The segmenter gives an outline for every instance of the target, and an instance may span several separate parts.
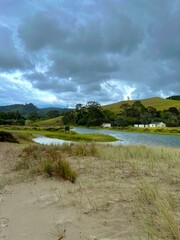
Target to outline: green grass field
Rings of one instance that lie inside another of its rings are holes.
[[[30,124],[33,126],[61,126],[63,125],[62,116],[61,116],[54,118],[45,120],[35,121]]]
[[[148,107],[150,106],[155,108],[160,111],[169,109],[171,107],[176,107],[179,111],[180,109],[180,101],[176,100],[165,99],[157,97],[153,97],[155,98],[141,99],[140,98],[141,103],[146,107]],[[107,105],[103,106],[104,111],[105,110],[109,110],[115,113],[119,113],[120,111],[121,106],[125,103],[127,103],[131,105],[136,101],[134,100],[131,100],[127,101],[123,101]]]
[[[81,134],[70,131],[69,133],[65,133],[64,130],[64,128],[46,128],[40,127],[42,128],[36,127],[20,127],[10,126],[8,127],[0,127],[0,131],[4,131],[12,133],[20,142],[25,142],[31,140],[36,136],[33,135],[40,135],[45,136],[50,138],[54,138],[71,141],[80,142],[110,142],[118,140],[115,137],[107,135],[101,134]]]

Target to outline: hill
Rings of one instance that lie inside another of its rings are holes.
[[[179,100],[180,102],[180,95],[173,95],[175,96],[171,96],[166,99]]]
[[[145,107],[149,107],[150,106],[155,108],[160,111],[164,110],[168,110],[171,107],[176,107],[180,112],[180,101],[178,100],[164,99],[159,97],[155,97],[153,98],[141,99],[139,100]],[[119,113],[120,111],[121,106],[126,103],[129,103],[127,104],[131,105],[137,100],[130,100],[126,101],[123,101],[107,105],[104,105],[103,108],[105,110],[109,110],[115,113]]]
[[[63,125],[62,116],[60,116],[55,118],[44,120],[36,121],[31,125],[38,126],[61,126]]]
[[[59,112],[60,115],[65,112],[69,111],[71,109],[65,108],[60,108],[54,107],[50,107],[48,108],[44,108],[38,109],[38,113],[41,115],[42,114],[47,114],[49,112]]]
[[[57,111],[59,114],[60,115],[65,112],[69,110],[70,109],[64,108],[56,108],[52,107],[46,108],[39,108],[34,105],[35,104],[30,103],[28,104],[16,104],[4,106],[0,106],[0,112],[17,112],[17,110],[20,114],[25,115],[30,113],[34,113],[35,112],[41,114],[39,115],[44,115],[48,113],[48,112],[52,112]]]
[[[4,106],[0,106],[0,112],[15,112],[17,111],[22,114],[27,114],[33,112],[37,112],[38,110],[38,108],[34,105],[31,103],[27,104],[16,104]]]

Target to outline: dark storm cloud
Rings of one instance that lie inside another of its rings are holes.
[[[48,12],[38,12],[32,17],[28,18],[20,25],[19,30],[19,36],[27,48],[27,49],[35,51],[45,47],[50,47],[56,49],[61,49],[67,51],[82,53],[94,54],[95,53],[97,54],[102,51],[106,53],[111,52],[115,53],[120,52],[130,53],[137,48],[143,39],[144,35],[142,29],[133,23],[130,18],[126,15],[121,13],[116,15],[113,19],[110,20],[109,17],[104,16],[104,18],[96,19],[101,22],[94,21],[94,20],[83,25],[78,23],[74,26],[70,28],[60,19],[60,21],[58,17],[51,16]]]
[[[22,68],[23,66],[23,62],[18,51],[15,47],[15,44],[13,40],[13,35],[11,30],[4,26],[0,25],[0,69],[5,70],[12,70],[18,68]]]
[[[160,22],[151,29],[149,33],[151,38],[152,43],[152,47],[151,50],[152,50],[155,57],[158,57],[164,59],[171,59],[178,60],[180,61],[180,16],[180,11],[179,11],[170,16],[162,19],[163,23],[162,25],[161,22]]]
[[[24,72],[23,77],[29,81],[36,89],[47,90],[55,94],[59,98],[63,98],[73,103],[81,99],[85,100],[94,96],[94,100],[105,102],[117,100],[123,100],[125,86],[120,90],[119,86],[123,85],[135,89],[132,95],[135,98],[159,95],[179,94],[180,88],[179,80],[180,72],[180,4],[179,0],[86,0],[68,0],[64,1],[48,0],[39,1],[33,0],[20,0],[16,1],[8,0],[1,0],[0,5],[0,68],[4,71],[19,69]],[[114,91],[114,95],[105,88],[109,88],[117,87]],[[29,72],[23,70],[25,65]],[[114,84],[111,80],[115,81],[115,86]],[[119,99],[117,98],[119,92]]]
[[[108,19],[109,20],[105,22],[104,27],[105,30],[104,33],[105,48],[109,51],[115,53],[119,53],[124,52],[125,54],[129,54],[136,50],[139,45],[142,41],[144,36],[143,30],[139,27],[135,25],[127,15],[121,13],[116,15],[115,16],[112,20]]]
[[[65,78],[72,77],[79,78],[79,82],[84,82],[93,76],[94,77],[98,76],[98,78],[101,82],[101,75],[103,76],[107,74],[109,75],[110,74],[118,69],[118,65],[117,64],[114,60],[110,59],[104,55],[97,55],[89,56],[78,54],[80,55],[74,55],[70,54],[66,55],[62,55],[62,56],[56,54],[52,56],[53,63],[51,71],[58,75],[60,77],[67,77]]]
[[[63,92],[76,92],[77,90],[77,86],[76,82],[71,82],[73,81],[69,78],[64,79],[66,78],[51,77],[49,74],[45,73],[34,72],[32,73],[24,74],[24,78],[29,80],[33,86],[41,90],[48,90],[56,93]]]
[[[33,16],[34,17],[27,18],[25,22],[19,27],[19,36],[22,40],[28,50],[36,51],[46,47],[52,47],[50,46],[56,47],[60,47],[65,40],[68,34],[68,32],[64,29],[59,26],[60,25],[57,18],[56,18],[52,16],[48,16],[48,12],[38,12],[38,13]]]

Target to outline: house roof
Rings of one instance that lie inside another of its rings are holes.
[[[160,122],[153,122],[149,124],[161,124],[159,123],[163,124],[162,123],[164,124],[166,123]]]

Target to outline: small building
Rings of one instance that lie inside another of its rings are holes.
[[[143,125],[145,124],[134,124],[134,127],[144,128],[145,126],[145,128],[152,127],[150,128],[155,127],[166,127],[166,124],[162,122],[152,122],[154,123],[147,124]]]
[[[139,124],[139,128],[144,128],[146,126],[143,124]]]
[[[104,123],[100,126],[102,127],[106,127],[107,128],[111,127],[111,123]]]
[[[166,124],[162,122],[152,122],[154,123],[150,123],[149,126],[150,127],[166,127]]]

